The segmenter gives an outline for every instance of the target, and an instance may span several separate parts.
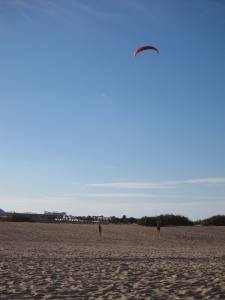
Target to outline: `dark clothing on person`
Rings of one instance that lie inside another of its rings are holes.
[[[156,225],[157,227],[157,231],[160,232],[161,224],[160,220],[159,222],[158,220]]]
[[[99,231],[99,235],[101,236],[102,232],[102,228],[100,223],[98,227]]]

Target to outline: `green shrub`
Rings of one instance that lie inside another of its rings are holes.
[[[184,216],[169,214],[165,214],[167,215],[161,215],[154,217],[146,217],[146,216],[140,219],[139,219],[138,223],[139,225],[150,226],[155,226],[157,225],[157,221],[160,221],[162,226],[188,226],[193,225],[193,222],[188,219],[188,218]]]
[[[16,214],[8,214],[6,220],[6,221],[11,222],[34,222],[34,220],[30,217],[23,214],[18,214],[14,213]]]
[[[206,226],[214,225],[215,226],[225,226],[225,215],[217,215],[212,217],[211,217],[200,221],[200,224]]]

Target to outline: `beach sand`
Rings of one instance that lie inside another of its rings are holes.
[[[158,235],[156,228],[152,228],[135,225],[103,225],[102,238],[98,232],[98,225],[19,223],[12,223],[0,222],[0,299],[161,299],[225,299],[225,227],[163,227]]]

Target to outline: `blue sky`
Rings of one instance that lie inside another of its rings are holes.
[[[46,210],[64,211],[76,215],[125,215],[132,216],[155,215],[162,213],[180,213],[193,219],[225,213],[225,19],[225,5],[223,0],[174,0],[168,1],[136,0],[69,0],[65,1],[41,0],[0,0],[0,201],[0,207],[5,210],[42,212]],[[136,48],[148,44],[160,48],[160,53],[147,51],[134,58],[133,53]]]

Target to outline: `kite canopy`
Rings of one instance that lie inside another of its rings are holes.
[[[159,49],[156,48],[156,47],[148,45],[141,47],[135,50],[134,54],[134,58],[136,56],[141,52],[147,50],[153,50],[157,52],[158,53],[159,53]]]

